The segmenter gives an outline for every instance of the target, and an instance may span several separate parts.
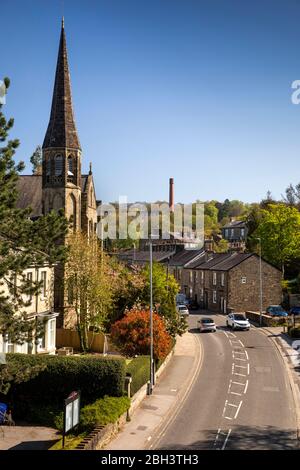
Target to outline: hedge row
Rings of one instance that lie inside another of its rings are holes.
[[[293,338],[300,338],[300,328],[294,327],[289,327],[288,330],[288,334]]]
[[[130,405],[130,398],[125,396],[121,397],[105,397],[95,401],[95,402],[86,406],[82,408],[80,416],[80,430],[89,430],[93,429],[96,425],[105,425],[109,423],[113,423],[117,421],[119,417],[129,409]]]
[[[132,378],[131,387],[131,397],[145,384],[149,381],[150,371],[150,356],[138,356],[131,360],[126,369],[126,373],[130,374]]]
[[[20,371],[35,365],[45,364],[46,368],[40,372],[36,377],[26,382],[19,384],[14,384],[11,389],[11,398],[14,403],[23,400],[33,400],[40,403],[53,405],[57,404],[61,406],[65,398],[74,390],[80,390],[82,404],[87,404],[92,402],[107,395],[112,396],[122,396],[124,391],[125,369],[125,360],[99,357],[95,356],[79,356],[75,357],[69,356],[43,356],[19,354],[7,354],[7,362],[18,366]]]

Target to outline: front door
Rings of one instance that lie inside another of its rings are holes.
[[[204,293],[204,309],[208,309],[208,293],[206,290]]]

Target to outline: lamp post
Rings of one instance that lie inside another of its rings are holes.
[[[150,237],[149,245],[150,277],[150,383],[148,389],[148,395],[152,394],[152,391],[154,383],[154,369],[153,364],[154,366],[153,357],[153,276],[152,269],[153,265],[152,252],[152,241]]]
[[[259,272],[260,290],[260,328],[262,325],[262,313],[263,307],[262,288],[262,253],[261,238],[259,237],[257,238],[256,238],[259,242]]]

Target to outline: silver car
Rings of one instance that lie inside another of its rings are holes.
[[[227,317],[226,323],[227,327],[231,327],[233,329],[238,329],[249,330],[250,328],[250,323],[248,319],[242,314],[238,313],[230,313]]]
[[[206,332],[204,331],[211,332],[216,332],[216,325],[213,319],[208,317],[203,317],[198,321],[198,325],[200,332]]]

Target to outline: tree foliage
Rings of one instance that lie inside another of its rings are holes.
[[[265,259],[270,262],[281,268],[284,276],[285,267],[292,259],[300,257],[300,213],[296,208],[281,204],[269,204],[268,209],[262,209],[260,222],[255,232],[253,233],[252,238],[261,237],[262,254]]]
[[[77,321],[76,323],[82,351],[86,352],[91,348],[88,339],[88,330],[102,329],[106,318],[112,308],[113,296],[113,281],[114,273],[111,269],[107,255],[100,250],[98,239],[92,236],[88,238],[86,234],[77,232],[69,235],[68,242],[69,252],[67,261],[65,265],[65,281],[69,297],[69,302],[73,307],[75,311]]]
[[[149,354],[150,348],[150,311],[133,308],[132,310],[125,314],[124,318],[118,321],[112,325],[111,337],[117,347],[121,350],[123,354],[129,357],[133,357],[136,355],[144,355]],[[171,337],[167,331],[164,319],[157,313],[153,312],[153,354],[155,360],[164,359],[170,351],[172,344]]]
[[[35,265],[51,264],[64,259],[66,251],[64,246],[58,243],[64,236],[67,230],[67,222],[61,213],[51,213],[34,221],[30,219],[31,208],[21,209],[16,208],[18,199],[17,184],[19,174],[24,168],[23,162],[15,163],[14,154],[20,143],[17,139],[8,140],[8,135],[14,123],[13,118],[6,120],[2,110],[2,105],[0,105],[0,334],[9,336],[12,342],[21,343],[27,340],[34,327],[34,322],[27,319],[25,309],[28,304],[25,299],[28,294],[39,293],[41,286],[40,281],[29,284],[24,275],[24,270]],[[5,79],[7,89],[9,85],[9,80]]]
[[[39,145],[38,145],[30,158],[30,162],[32,165],[32,172],[33,174],[37,174],[41,173],[42,157],[42,147]]]

